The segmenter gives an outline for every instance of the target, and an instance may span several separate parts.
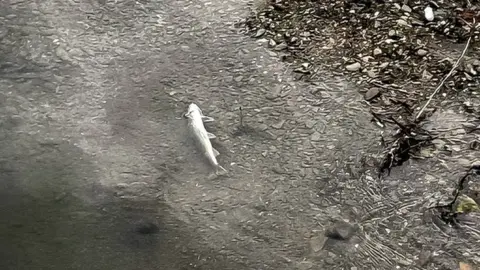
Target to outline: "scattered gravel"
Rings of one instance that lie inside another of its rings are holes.
[[[404,1],[355,1],[351,0],[339,1],[330,0],[322,1],[313,1],[277,0],[268,2],[264,9],[251,15],[246,21],[246,26],[253,36],[267,40],[268,46],[277,51],[282,51],[281,59],[293,63],[294,67],[303,71],[296,74],[297,78],[311,79],[315,77],[321,77],[321,69],[327,68],[340,73],[345,73],[357,83],[370,87],[381,87],[387,89],[382,94],[390,98],[418,108],[432,90],[450,70],[463,49],[468,38],[472,36],[471,43],[463,61],[445,85],[447,91],[454,92],[477,93],[480,82],[480,47],[478,43],[480,35],[480,24],[472,22],[480,22],[480,6],[478,1],[450,1],[446,2]],[[391,101],[381,100],[380,105],[384,108],[388,107],[393,108]],[[392,110],[398,113],[399,108]]]

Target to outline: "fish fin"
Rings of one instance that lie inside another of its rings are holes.
[[[215,158],[216,157],[220,154],[215,148],[212,148]]]
[[[215,120],[214,118],[206,116],[202,116],[202,118],[203,122],[207,123],[210,122],[214,122]]]
[[[220,165],[217,165],[216,168],[216,173],[214,174],[219,175],[224,175],[228,173],[228,171]]]
[[[216,137],[214,134],[207,132],[207,135],[209,139],[215,139]]]

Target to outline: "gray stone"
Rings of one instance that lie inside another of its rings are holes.
[[[272,125],[273,128],[277,129],[281,129],[286,121],[287,120],[282,120],[277,123]]]
[[[361,64],[357,62],[346,66],[346,69],[349,71],[357,71],[361,68]]]
[[[343,221],[338,221],[330,228],[325,232],[325,235],[330,238],[338,240],[346,240],[350,239],[353,235],[356,229],[355,226]]]
[[[397,22],[398,25],[410,27],[412,26],[406,21],[402,19],[398,19]]]
[[[321,134],[320,133],[316,131],[317,132],[314,132],[311,136],[311,140],[314,141],[320,141],[321,137]]]
[[[375,48],[373,51],[373,56],[377,56],[382,54],[382,50],[379,48]]]
[[[365,100],[369,101],[375,98],[380,95],[380,90],[379,92],[378,88],[371,88],[366,92],[365,96]]]
[[[287,48],[287,44],[285,43],[281,43],[277,45],[277,47],[276,45],[274,49],[277,51],[279,51],[283,50]]]
[[[312,249],[312,251],[316,253],[322,250],[327,240],[328,239],[324,236],[326,235],[317,235],[319,236],[312,237],[310,240],[310,245]]]
[[[417,52],[417,55],[421,56],[425,56],[428,52],[428,51],[423,49],[419,49]]]
[[[402,10],[409,13],[413,11],[412,10],[409,6],[404,4],[401,8]]]
[[[266,30],[262,28],[260,28],[260,30],[259,28],[254,36],[255,37],[260,37],[265,34]]]

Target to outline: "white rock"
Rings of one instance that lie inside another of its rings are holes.
[[[421,56],[425,56],[428,52],[428,51],[423,49],[419,49],[417,52],[417,55]]]
[[[428,21],[432,21],[434,20],[434,16],[433,9],[430,7],[426,7],[424,11],[425,13],[425,19]]]
[[[357,62],[346,66],[346,69],[349,71],[356,71],[360,69],[361,68],[361,64]]]
[[[373,51],[373,55],[376,56],[382,54],[382,50],[379,48],[375,48]]]

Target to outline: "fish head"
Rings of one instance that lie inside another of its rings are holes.
[[[197,114],[201,116],[202,115],[202,111],[201,110],[196,104],[192,103],[191,103],[188,108],[188,111],[184,115],[185,118],[192,118],[194,114],[195,115]]]

